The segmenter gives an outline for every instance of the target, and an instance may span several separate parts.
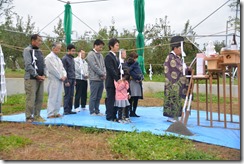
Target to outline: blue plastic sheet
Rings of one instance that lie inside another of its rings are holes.
[[[227,128],[224,128],[224,121],[216,121],[218,117],[217,113],[213,113],[213,127],[210,127],[210,121],[206,119],[206,111],[200,111],[200,126],[197,126],[197,110],[191,110],[191,114],[188,121],[187,128],[195,135],[191,136],[187,136],[176,134],[177,133],[166,132],[166,129],[173,123],[167,122],[167,118],[163,116],[163,108],[159,107],[143,107],[139,106],[136,113],[142,117],[131,117],[131,123],[125,124],[107,121],[105,116],[92,116],[89,114],[89,110],[83,110],[77,114],[65,115],[60,118],[53,118],[47,119],[47,110],[41,110],[41,116],[47,121],[43,122],[33,122],[33,124],[56,125],[74,126],[93,127],[104,129],[114,130],[119,131],[129,131],[127,132],[136,131],[138,132],[147,131],[157,135],[171,134],[180,137],[184,137],[196,141],[237,149],[240,149],[241,145],[240,138],[240,133],[239,122],[239,116],[233,114],[233,122],[230,122],[230,117],[231,116],[227,115]],[[13,122],[25,122],[25,113],[19,113],[21,114],[7,115],[2,116],[2,121]],[[101,113],[105,113],[105,106],[100,104],[100,109]],[[60,114],[63,114],[63,108],[60,109]],[[223,114],[221,114],[221,120],[223,120]]]

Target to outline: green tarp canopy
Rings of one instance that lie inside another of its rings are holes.
[[[65,6],[64,22],[64,27],[65,37],[66,45],[70,44],[71,42],[72,25],[72,11],[71,6],[68,2]]]
[[[134,5],[135,15],[136,25],[138,33],[136,40],[136,44],[137,52],[139,57],[138,58],[138,62],[143,73],[145,74],[146,72],[144,64],[144,37],[143,33],[144,29],[144,23],[145,17],[144,4],[145,6],[144,0],[134,0]]]

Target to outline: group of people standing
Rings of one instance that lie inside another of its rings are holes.
[[[119,40],[115,38],[110,39],[108,44],[109,52],[104,58],[101,52],[105,44],[102,40],[98,39],[94,41],[93,50],[89,52],[86,59],[88,64],[89,79],[90,87],[90,93],[89,110],[91,115],[96,115],[100,116],[104,114],[101,114],[99,108],[100,102],[104,88],[105,88],[106,92],[105,104],[106,110],[105,112],[106,116],[106,120],[110,121],[123,123],[130,122],[129,117],[139,117],[135,113],[138,103],[137,103],[132,107],[134,97],[137,102],[139,98],[143,98],[142,93],[142,85],[143,75],[137,62],[138,55],[135,53],[131,53],[128,59],[132,60],[131,63],[125,62],[126,56],[126,50],[120,50],[119,45]],[[141,90],[134,92],[135,85],[131,85],[132,81],[136,80],[133,74],[140,75],[141,79],[136,81],[137,86]],[[119,60],[118,54],[119,50],[121,53],[121,57]],[[120,71],[120,64],[123,71]]]
[[[105,100],[106,112],[106,120],[121,123],[130,122],[129,117],[139,117],[136,113],[136,109],[138,104],[138,100],[143,98],[142,81],[144,78],[141,70],[137,61],[138,55],[134,52],[130,54],[127,62],[125,61],[126,57],[126,51],[121,49],[121,59],[118,58],[119,46],[119,40],[114,38],[110,39],[108,44],[109,52],[104,58],[101,53],[105,44],[101,39],[94,40],[93,49],[88,53],[87,58],[84,50],[79,50],[77,57],[73,57],[77,53],[76,48],[73,44],[67,45],[67,54],[60,59],[58,55],[62,47],[62,43],[53,43],[51,52],[44,59],[44,56],[39,48],[42,42],[41,36],[37,34],[31,35],[31,45],[24,49],[23,55],[25,63],[25,75],[26,107],[26,122],[41,121],[45,121],[40,115],[40,111],[42,107],[44,88],[44,81],[47,76],[49,80],[47,88],[48,95],[47,110],[47,118],[57,118],[62,116],[59,112],[62,102],[62,87],[64,88],[63,105],[64,111],[63,115],[75,114],[80,111],[86,109],[88,80],[89,79],[90,90],[89,109],[90,115],[97,116],[103,116],[99,108],[105,81],[106,96]],[[74,111],[73,108],[73,99],[74,101]]]
[[[105,84],[106,92],[106,97],[105,101],[106,111],[106,118],[108,121],[123,122],[130,122],[129,116],[132,117],[140,117],[135,114],[138,103],[138,99],[143,97],[142,85],[142,81],[144,78],[141,70],[137,61],[138,57],[137,53],[132,52],[128,58],[128,62],[125,62],[126,56],[126,50],[121,50],[121,58],[119,59],[116,53],[119,52],[119,41],[115,38],[110,39],[108,44],[110,52],[105,56],[104,62],[105,60],[106,76]],[[136,77],[138,76],[142,77],[139,79]]]

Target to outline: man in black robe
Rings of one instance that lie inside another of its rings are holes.
[[[164,110],[163,115],[167,117],[169,122],[176,122],[178,119],[182,114],[182,100],[186,97],[187,87],[188,89],[189,80],[183,74],[183,68],[187,68],[185,69],[186,73],[190,69],[185,66],[183,67],[183,62],[181,58],[181,44],[184,40],[184,38],[180,36],[176,36],[171,39],[170,45],[172,48],[172,50],[168,55],[165,60],[164,65],[165,83],[164,94]]]

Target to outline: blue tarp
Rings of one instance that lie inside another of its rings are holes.
[[[191,136],[187,136],[176,134],[177,133],[166,132],[167,128],[173,123],[167,122],[167,118],[162,115],[164,109],[160,107],[143,107],[139,106],[136,113],[142,117],[132,117],[131,120],[132,122],[128,124],[124,124],[112,122],[106,120],[105,116],[91,116],[88,109],[80,112],[76,114],[66,115],[60,118],[47,118],[47,113],[46,109],[41,111],[41,116],[47,121],[43,122],[33,122],[33,124],[56,125],[76,126],[93,127],[104,129],[114,130],[121,131],[136,131],[138,132],[147,131],[157,135],[171,134],[180,137],[184,137],[193,140],[205,143],[227,147],[236,149],[240,149],[241,145],[240,138],[240,130],[239,123],[239,116],[233,114],[233,122],[230,122],[230,117],[231,116],[227,115],[227,128],[224,128],[224,121],[216,121],[218,117],[217,113],[213,113],[213,127],[210,127],[210,121],[206,119],[206,111],[200,111],[200,126],[197,126],[197,110],[191,110],[191,114],[188,121],[187,128],[195,135]],[[19,113],[21,114],[7,115],[2,116],[2,121],[13,122],[25,122],[25,113]],[[105,106],[100,104],[100,111],[105,114]],[[60,114],[63,114],[63,108],[60,109]],[[223,120],[223,114],[221,114],[221,120]]]

